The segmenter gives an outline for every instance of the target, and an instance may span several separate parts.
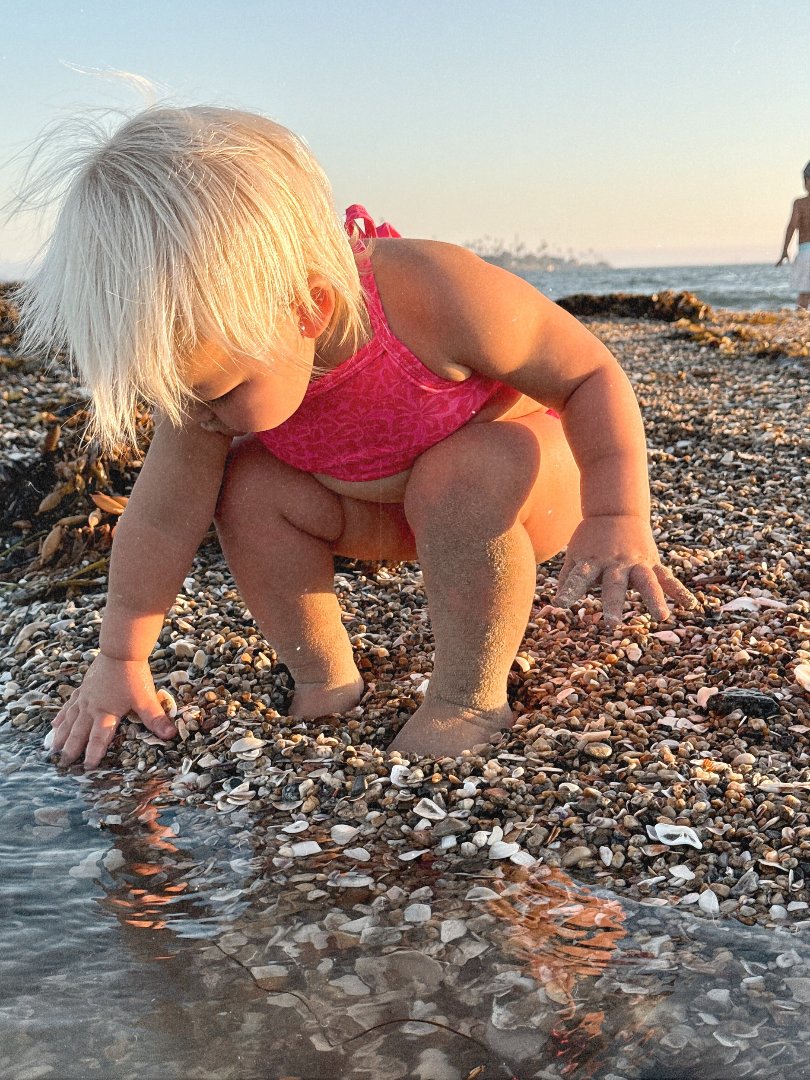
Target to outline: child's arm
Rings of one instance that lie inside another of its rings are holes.
[[[795,200],[793,206],[792,213],[787,226],[782,252],[778,262],[775,264],[778,268],[788,257],[788,250],[794,232],[798,229],[799,221],[799,211],[798,200]]]
[[[665,619],[669,614],[665,594],[692,608],[697,601],[661,564],[649,522],[650,504],[645,437],[638,405],[629,381],[610,351],[583,325],[520,278],[449,245],[431,245],[423,249],[422,317],[439,337],[437,345],[449,360],[501,381],[560,413],[567,439],[581,473],[582,522],[571,539],[560,580],[559,603],[568,605],[601,581],[604,616],[608,623],[619,622],[628,586],[637,589],[654,618]],[[412,291],[406,298],[415,315],[420,301]]]
[[[93,768],[103,759],[120,718],[130,710],[136,712],[149,729],[164,738],[173,737],[175,729],[162,712],[147,663],[168,609],[172,605],[197,549],[212,520],[231,439],[219,434],[203,431],[196,423],[177,430],[166,420],[157,422],[152,442],[126,508],[117,525],[111,555],[108,597],[100,635],[100,651],[82,683],[55,718],[54,752],[62,751],[61,764],[69,765],[85,751],[85,766]]]

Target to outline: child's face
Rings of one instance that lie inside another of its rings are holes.
[[[278,353],[265,363],[245,357],[235,357],[213,343],[203,342],[194,351],[187,363],[187,376],[191,385],[204,403],[193,403],[188,410],[191,421],[206,429],[235,436],[276,427],[294,413],[302,401],[311,377],[314,355],[314,343],[312,339],[302,336],[292,322],[279,334]]]

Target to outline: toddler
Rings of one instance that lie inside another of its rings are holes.
[[[295,679],[291,713],[304,718],[344,712],[357,704],[364,690],[334,591],[333,556],[420,561],[435,640],[435,666],[423,702],[390,745],[405,754],[456,756],[513,722],[506,695],[507,675],[524,634],[535,592],[536,565],[568,545],[556,602],[568,606],[600,583],[605,623],[618,623],[628,588],[637,589],[654,620],[668,618],[667,596],[690,607],[696,600],[660,563],[650,526],[645,441],[638,406],[627,379],[608,349],[579,323],[523,280],[451,244],[399,238],[389,226],[377,232],[361,207],[350,208],[347,233],[334,214],[328,182],[304,143],[288,130],[260,116],[225,109],[160,107],[136,115],[85,153],[70,181],[44,261],[22,292],[22,321],[29,348],[64,351],[93,395],[92,433],[106,447],[133,435],[133,406],[143,399],[155,409],[151,446],[115,533],[99,655],[55,719],[54,749],[65,763],[100,764],[122,716],[131,711],[162,739],[176,734],[157,699],[147,658],[212,518],[236,584],[262,632]]]

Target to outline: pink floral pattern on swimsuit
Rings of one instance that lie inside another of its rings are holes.
[[[360,272],[373,337],[364,347],[336,368],[311,383],[298,410],[280,426],[257,433],[260,440],[274,456],[302,471],[323,474],[347,481],[377,480],[408,469],[422,453],[469,422],[502,384],[475,373],[462,382],[452,382],[434,374],[390,331],[370,264]],[[355,237],[399,236],[389,224],[376,228],[363,207],[353,206],[347,211],[346,230]]]

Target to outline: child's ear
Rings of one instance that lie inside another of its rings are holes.
[[[298,327],[303,337],[318,338],[328,327],[334,314],[336,305],[334,288],[321,276],[313,276],[309,281],[309,289],[313,304],[313,309],[309,311],[299,308],[298,317]]]

